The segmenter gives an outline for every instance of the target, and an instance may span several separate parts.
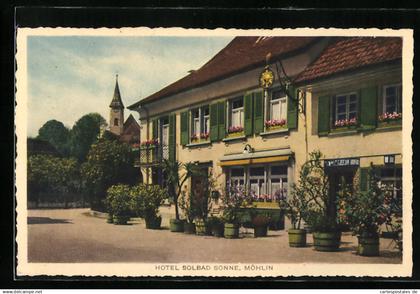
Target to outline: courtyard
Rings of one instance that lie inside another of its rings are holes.
[[[268,236],[263,238],[254,238],[252,229],[241,229],[240,239],[227,239],[208,236],[199,236],[180,233],[171,233],[168,228],[172,210],[167,207],[161,207],[162,220],[162,230],[146,230],[143,219],[134,219],[124,226],[113,225],[106,223],[105,215],[93,215],[90,209],[50,209],[28,210],[28,261],[35,263],[60,263],[125,262],[148,263],[295,263],[361,263],[394,264],[401,263],[401,256],[391,239],[380,239],[381,255],[378,257],[364,257],[356,255],[357,238],[348,233],[343,233],[340,251],[336,252],[316,252],[312,246],[312,235],[308,234],[307,240],[308,246],[304,248],[289,248],[287,231],[269,231]]]

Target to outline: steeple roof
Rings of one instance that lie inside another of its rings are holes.
[[[109,107],[114,108],[124,108],[124,106],[121,97],[118,82],[118,73],[116,76],[116,82],[115,86],[114,93],[112,100]]]

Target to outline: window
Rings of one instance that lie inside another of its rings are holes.
[[[118,118],[115,118],[114,121],[114,126],[118,126],[119,125],[119,121]]]
[[[356,125],[357,121],[358,109],[358,98],[356,93],[350,93],[346,94],[341,94],[334,97],[334,102],[335,106],[334,111],[335,111],[334,124],[335,127],[347,126],[352,125]]]
[[[287,116],[287,96],[281,91],[273,91],[270,103],[269,116],[268,116],[270,120],[282,120],[282,119],[286,120]]]
[[[164,159],[168,159],[169,157],[169,119],[167,118],[162,118],[160,121],[160,142],[162,142],[162,155]]]
[[[238,128],[243,130],[244,120],[244,112],[243,101],[243,97],[240,97],[230,101],[230,108],[229,123],[229,127],[232,128]]]
[[[255,198],[262,198],[266,196],[266,179],[265,168],[263,167],[251,167],[249,170],[249,185],[251,194],[255,200]]]
[[[288,184],[287,175],[288,166],[284,164],[277,164],[279,165],[255,166],[251,166],[246,168],[240,167],[231,168],[229,172],[228,184],[230,183],[237,188],[247,188],[255,201],[277,201],[280,199],[287,197]]]
[[[400,167],[388,167],[384,168],[380,168],[380,183],[381,185],[385,185],[388,190],[388,191],[392,193],[394,199],[396,200],[395,205],[400,207],[401,209],[402,203],[402,168]],[[395,210],[398,210],[398,207],[394,207]]]
[[[240,186],[244,186],[245,182],[245,177],[244,168],[232,168],[230,171],[230,182],[236,187]]]
[[[402,111],[402,88],[400,84],[396,85],[390,85],[384,86],[383,93],[383,113],[401,113]]]
[[[209,110],[209,106],[204,106],[199,108],[198,108],[191,111],[191,141],[201,141],[199,140],[207,141],[209,138],[210,121]]]

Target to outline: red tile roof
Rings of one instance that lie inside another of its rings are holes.
[[[402,39],[397,37],[347,37],[345,38],[338,38],[333,41],[316,60],[301,73],[294,82],[300,82],[313,80],[348,70],[359,68],[363,66],[381,63],[402,58]]]
[[[155,93],[130,106],[130,110],[141,104],[153,101],[165,97],[220,79],[238,72],[256,67],[265,63],[266,55],[271,52],[272,59],[290,53],[306,46],[318,38],[312,37],[235,37],[229,44],[204,65],[199,69],[195,71]]]

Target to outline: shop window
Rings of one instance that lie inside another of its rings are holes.
[[[266,179],[265,168],[263,167],[251,167],[249,170],[249,184],[250,192],[253,198],[256,199],[263,199],[267,197],[266,192]]]
[[[402,89],[401,84],[396,84],[398,85],[388,85],[384,86],[383,91],[383,106],[382,113],[385,114],[393,114],[395,113],[400,114],[402,111]]]
[[[334,121],[333,126],[336,127],[351,126],[357,124],[358,108],[358,95],[354,92],[350,93],[337,95],[333,98],[333,106],[334,104],[333,110],[334,114],[333,117]]]
[[[380,184],[386,188],[392,195],[395,201],[395,205],[399,206],[399,208],[401,208],[402,202],[402,168],[400,167],[388,167],[384,168],[380,168]],[[397,210],[397,207],[394,207],[395,210]]]
[[[230,168],[228,183],[229,182],[236,187],[246,187],[255,201],[264,201],[268,202],[275,201],[286,198],[287,196],[288,185],[287,172],[288,166],[283,164],[282,165],[253,166],[246,168]]]
[[[239,97],[234,99],[229,102],[229,130],[228,128],[229,133],[234,132],[238,132],[243,131],[244,123],[244,110],[243,97]]]
[[[203,141],[207,141],[209,138],[210,119],[209,112],[209,106],[205,106],[192,110],[191,113],[191,142]]]

